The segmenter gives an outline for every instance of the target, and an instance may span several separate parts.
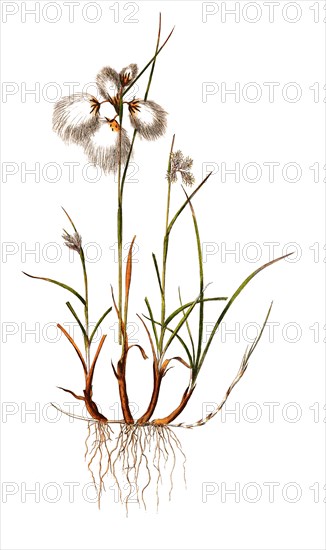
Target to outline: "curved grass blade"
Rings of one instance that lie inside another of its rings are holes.
[[[208,350],[217,331],[221,322],[232,304],[247,285],[257,274],[266,268],[283,259],[291,255],[293,253],[289,253],[273,260],[261,266],[247,277],[234,293],[229,300],[216,322],[213,328],[196,369],[194,380],[195,380],[207,354]]]
[[[79,396],[72,391],[68,389],[63,388],[58,386],[57,388],[63,390],[63,391],[68,393],[72,395],[78,400],[80,400],[85,401],[85,397],[81,396]]]
[[[87,336],[85,329],[80,320],[77,314],[73,308],[70,302],[68,301],[66,304],[68,308],[69,309],[76,320],[83,334],[85,342],[86,340],[86,343],[88,339]]]
[[[193,304],[193,302],[189,302],[185,304],[176,309],[174,312],[169,315],[165,321],[164,325],[166,326],[172,321],[174,317],[187,308]],[[212,298],[204,298],[203,300],[199,300],[198,302],[202,301],[206,302],[211,301],[225,301],[229,298],[225,297],[214,297]]]
[[[48,278],[47,278],[36,276],[31,275],[23,271],[21,272],[25,274],[25,275],[31,278],[42,280],[55,284],[74,294],[85,306],[86,303],[83,297],[76,291],[71,287],[55,280]]]
[[[91,345],[93,339],[95,335],[97,330],[101,324],[102,322],[105,318],[111,311],[112,309],[112,305],[111,307],[107,309],[98,321],[95,326],[91,334],[89,342],[90,342]]]
[[[179,362],[188,368],[191,369],[191,366],[186,362],[185,362],[183,358],[179,356],[176,356],[169,359],[167,359],[163,362],[161,370],[163,372],[163,376],[162,374],[163,378],[172,367],[167,368],[169,367],[167,366],[171,363],[170,362],[175,360]]]
[[[156,349],[158,349],[159,339],[158,341],[158,336],[152,311],[148,298],[146,296],[145,301],[149,314],[149,319],[151,323],[154,336],[156,344]]]

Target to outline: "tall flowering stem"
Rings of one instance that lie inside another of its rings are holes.
[[[169,39],[173,31],[169,35],[161,47],[159,48],[161,32],[161,13],[159,19],[159,25],[155,53],[151,60],[125,91],[122,86],[119,91],[119,123],[120,127],[119,138],[119,158],[117,179],[118,179],[117,235],[118,247],[118,301],[117,310],[119,322],[119,334],[118,339],[119,343],[122,347],[121,354],[117,367],[114,371],[118,381],[120,398],[124,419],[128,424],[132,424],[134,420],[130,411],[129,402],[126,384],[126,367],[127,357],[129,349],[128,344],[127,330],[128,314],[128,302],[127,289],[123,305],[123,271],[122,267],[123,235],[123,194],[125,182],[135,140],[137,133],[137,129],[134,130],[133,135],[128,154],[123,171],[122,170],[122,133],[123,111],[123,98],[126,93],[143,72],[152,64],[144,99],[145,102],[148,96],[152,80],[157,56]],[[128,286],[128,295],[131,281],[131,271],[133,239],[128,256],[126,279],[126,289]],[[129,271],[129,281],[127,274]]]
[[[137,129],[135,129],[133,135],[127,159],[122,173],[122,163],[121,146],[122,148],[121,131],[119,137],[119,154],[118,177],[118,200],[117,223],[118,257],[118,307],[120,312],[122,312],[123,306],[123,301],[122,292],[123,286],[122,263],[123,233],[123,194],[126,178],[135,140],[137,133]],[[122,128],[123,108],[123,98],[127,92],[131,89],[134,84],[147,68],[151,65],[151,69],[144,98],[145,102],[148,97],[153,76],[157,56],[166,44],[172,34],[173,29],[160,48],[161,26],[161,12],[159,15],[159,25],[155,52],[153,57],[128,87],[126,90],[121,89],[119,97],[119,118],[120,128]],[[120,315],[119,326],[119,345],[123,344],[123,338],[121,321],[122,317]]]
[[[89,326],[89,301],[88,284],[88,280],[85,257],[82,245],[81,238],[73,221],[65,209],[63,207],[63,210],[70,222],[76,234],[72,237],[65,231],[66,235],[63,236],[66,246],[71,249],[77,251],[80,257],[82,266],[84,283],[85,297],[84,311],[85,325],[84,341],[86,362],[88,373],[90,370],[90,349]],[[70,304],[68,305],[69,309],[74,313]]]
[[[88,371],[90,371],[90,351],[89,328],[89,305],[88,286],[88,282],[86,266],[85,257],[83,250],[83,248],[81,248],[80,256],[83,270],[84,283],[85,293],[85,305],[84,309],[85,325],[85,330],[86,334],[85,341],[85,348],[86,360]]]
[[[119,122],[120,126],[119,139],[119,153],[118,176],[118,199],[117,222],[118,255],[118,308],[120,312],[119,321],[119,344],[122,345],[122,333],[121,314],[123,305],[122,302],[122,283],[123,285],[122,276],[122,256],[123,234],[123,221],[122,182],[121,184],[122,158],[121,152],[122,146],[122,135],[121,128],[122,130],[123,109],[122,92],[120,89],[119,100]],[[127,163],[128,162],[131,156],[129,156]],[[127,169],[127,164],[125,170]]]
[[[173,151],[175,136],[174,134],[172,141],[169,158],[167,174],[168,185],[166,210],[165,233],[163,243],[163,257],[162,264],[161,287],[161,331],[159,343],[159,355],[162,352],[165,330],[164,322],[165,324],[166,304],[165,292],[166,284],[166,275],[167,259],[169,240],[169,233],[168,229],[169,225],[170,203],[171,199],[171,162]]]

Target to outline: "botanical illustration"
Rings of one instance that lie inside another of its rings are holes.
[[[118,265],[117,282],[103,292],[107,298],[95,327],[90,331],[90,315],[89,282],[81,232],[82,216],[80,211],[77,224],[76,212],[63,212],[68,225],[63,235],[65,245],[79,255],[84,284],[84,291],[78,291],[62,282],[44,276],[25,274],[62,287],[72,298],[66,305],[80,329],[83,347],[79,346],[61,324],[58,325],[83,369],[84,388],[60,388],[84,404],[88,415],[74,417],[86,423],[86,463],[95,486],[100,504],[106,484],[116,483],[121,501],[129,505],[123,489],[127,484],[140,506],[146,507],[146,497],[152,491],[158,505],[161,488],[167,486],[167,493],[171,496],[176,465],[183,467],[186,459],[181,443],[182,428],[189,429],[203,426],[220,411],[235,386],[245,373],[250,359],[260,339],[271,312],[270,305],[257,338],[245,351],[238,371],[215,410],[204,417],[180,422],[179,416],[186,413],[189,401],[196,398],[196,384],[204,362],[209,369],[212,357],[209,353],[212,342],[230,307],[254,277],[269,266],[285,257],[277,258],[255,270],[240,285],[235,283],[235,291],[229,296],[211,296],[204,272],[199,223],[195,210],[197,198],[205,202],[205,184],[211,175],[197,183],[192,172],[192,159],[176,146],[176,136],[168,136],[169,121],[160,97],[151,98],[150,91],[158,57],[170,41],[173,31],[161,43],[161,16],[157,39],[151,59],[140,71],[134,62],[118,71],[108,65],[98,71],[96,78],[98,94],[77,93],[59,100],[54,106],[53,129],[66,144],[79,144],[88,160],[108,175],[108,185],[113,185],[112,174],[117,178],[117,223]],[[166,205],[150,205],[165,221],[165,231],[157,248],[148,259],[148,267],[156,281],[161,310],[155,311],[150,297],[144,297],[144,311],[130,312],[129,303],[131,292],[137,292],[132,283],[134,237],[129,248],[127,263],[123,263],[124,227],[124,196],[128,189],[126,176],[131,159],[136,155],[137,140],[159,140],[165,134],[171,141],[170,152],[161,172],[162,176],[160,184],[166,186]],[[178,220],[187,209],[191,213],[193,242],[196,246],[195,253],[194,277],[198,277],[198,291],[192,299],[184,302],[179,288],[179,300],[171,311],[167,306],[167,263],[170,242],[178,228]],[[152,368],[152,390],[139,417],[133,417],[128,395],[127,373],[136,356],[129,353],[132,347]],[[96,364],[101,353],[112,373],[112,384],[118,385],[122,414],[121,419],[111,419],[107,412],[109,403],[99,403],[96,399]],[[160,418],[154,414],[166,376],[173,365],[188,370],[189,380],[176,407]],[[104,333],[96,347],[93,341],[98,329],[104,326],[108,316],[116,317],[119,327],[120,358],[114,364]],[[213,301],[220,309],[207,342],[203,337],[206,304]],[[129,343],[127,329],[130,319],[137,320],[142,328],[143,340],[141,344]],[[171,196],[177,185],[182,187],[182,200],[177,211],[171,211]],[[137,81],[143,88],[143,96],[130,98],[130,92]],[[129,136],[124,126],[127,118],[134,133]]]

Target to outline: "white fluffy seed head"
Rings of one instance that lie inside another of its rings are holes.
[[[153,101],[145,101],[138,99],[130,102],[129,105],[130,121],[132,126],[139,132],[140,136],[148,140],[155,140],[165,134],[167,123],[166,119],[167,115],[163,108]]]
[[[89,94],[78,93],[64,97],[55,104],[53,115],[53,129],[66,143],[76,143],[82,145],[88,140],[89,136],[94,134],[100,125],[96,110],[94,107],[98,101]]]
[[[97,86],[100,93],[103,98],[108,99],[116,94],[120,86],[120,77],[118,73],[112,68],[107,66],[107,67],[102,68],[99,72],[96,77]]]
[[[122,165],[126,163],[130,148],[130,141],[125,130],[120,128],[116,121],[110,121],[112,122],[103,123],[97,132],[93,135],[84,149],[91,163],[100,167],[106,175],[111,172],[116,172],[119,164],[119,145],[120,131],[121,133],[121,161]]]

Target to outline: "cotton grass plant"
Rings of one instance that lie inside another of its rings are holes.
[[[49,278],[27,275],[58,285],[73,295],[74,303],[66,302],[67,307],[80,328],[84,346],[83,351],[60,323],[59,328],[75,351],[82,366],[85,384],[82,392],[60,387],[85,405],[88,416],[71,415],[86,422],[88,426],[85,458],[97,492],[99,505],[108,476],[116,483],[120,500],[127,504],[132,494],[137,502],[146,506],[145,493],[154,487],[157,505],[159,501],[159,488],[167,475],[170,498],[173,486],[173,474],[179,461],[184,468],[185,458],[178,435],[180,428],[190,429],[204,425],[220,411],[234,387],[244,375],[251,357],[262,335],[271,311],[270,305],[258,336],[245,352],[238,371],[218,406],[206,416],[194,422],[178,422],[179,416],[186,408],[195,391],[197,380],[203,365],[208,359],[209,350],[223,319],[234,302],[249,283],[257,274],[286,256],[274,259],[258,268],[241,283],[230,297],[208,296],[208,286],[204,277],[201,239],[194,203],[198,193],[203,190],[210,174],[197,185],[192,171],[192,159],[176,148],[174,135],[167,161],[167,169],[162,169],[162,181],[166,187],[165,227],[161,251],[150,258],[160,300],[160,311],[154,311],[149,297],[145,297],[146,314],[136,314],[147,338],[143,345],[129,343],[127,329],[129,318],[129,299],[132,288],[132,254],[135,236],[130,244],[125,271],[122,262],[123,239],[123,203],[127,172],[137,138],[157,141],[167,130],[167,113],[159,104],[148,98],[157,58],[171,37],[173,30],[161,45],[161,16],[155,52],[142,71],[133,63],[118,72],[110,67],[101,68],[96,79],[99,93],[97,97],[82,93],[63,98],[54,106],[53,129],[67,144],[74,143],[82,147],[90,162],[100,167],[104,174],[117,174],[118,287],[109,289],[111,304],[104,304],[102,313],[92,332],[89,323],[89,287],[87,269],[81,236],[69,214],[64,210],[71,229],[63,231],[64,244],[80,256],[85,290],[81,293],[64,283]],[[187,208],[191,213],[197,252],[198,291],[191,301],[184,302],[179,288],[179,301],[172,312],[167,310],[167,264],[170,242],[177,227],[178,220]],[[119,391],[122,414],[120,419],[110,419],[93,399],[94,374],[99,355],[104,354],[105,334],[94,350],[94,336],[109,314],[116,316],[119,326],[120,357],[115,365],[107,352],[107,364],[112,371]],[[139,419],[133,416],[129,401],[126,375],[130,349],[137,348],[143,360],[151,356],[153,383],[152,391]],[[164,417],[155,417],[155,412],[165,377],[172,366],[178,364],[189,373],[189,381],[180,398],[179,404]],[[210,301],[221,302],[220,312],[206,343],[203,337],[205,306]],[[134,85],[146,73],[148,77],[143,98],[125,99]],[[185,196],[176,212],[171,212],[171,195],[179,181]],[[127,116],[133,129],[133,135],[129,137],[124,125]],[[171,352],[172,345],[180,347],[177,355]],[[129,493],[125,499],[122,492],[127,483]],[[77,304],[83,312],[83,319],[78,311]]]

